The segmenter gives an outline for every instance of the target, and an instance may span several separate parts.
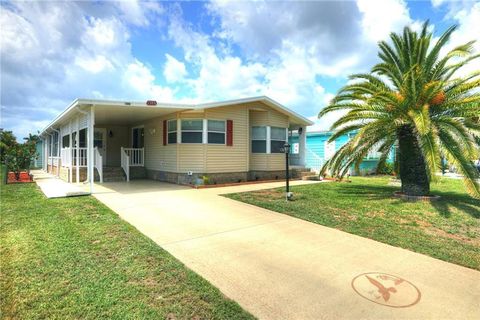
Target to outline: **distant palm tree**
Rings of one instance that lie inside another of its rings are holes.
[[[379,166],[383,166],[393,145],[398,144],[398,153],[402,191],[409,195],[428,195],[430,190],[430,182],[441,167],[441,155],[464,175],[464,181],[468,192],[475,197],[480,197],[480,190],[478,182],[479,174],[470,159],[478,159],[479,150],[473,135],[480,133],[480,122],[478,118],[480,111],[480,69],[464,77],[457,77],[457,71],[474,59],[479,58],[480,54],[473,54],[473,41],[457,47],[441,56],[441,50],[448,41],[456,26],[450,27],[431,47],[432,33],[428,31],[428,20],[419,34],[408,27],[404,28],[403,34],[390,34],[392,45],[384,41],[379,42],[379,55],[381,62],[373,67],[370,74],[355,74],[350,77],[351,81],[339,91],[331,103],[319,113],[319,117],[337,110],[349,111],[331,126],[336,132],[328,141],[332,141],[344,134],[356,131],[356,135],[336,152],[323,166],[322,174],[328,170],[334,175],[343,177],[352,165],[358,166],[370,150],[378,147],[381,154]]]

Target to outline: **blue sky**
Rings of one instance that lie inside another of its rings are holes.
[[[479,37],[480,23],[480,2],[460,1],[451,2],[440,0],[407,2],[399,0],[358,0],[353,1],[263,2],[140,2],[136,1],[58,2],[0,2],[1,48],[1,127],[13,131],[20,138],[43,128],[75,98],[119,99],[144,101],[150,99],[165,102],[204,102],[242,98],[248,96],[267,95],[299,113],[316,121],[315,129],[327,129],[337,115],[333,114],[324,119],[316,120],[316,115],[328,102],[339,88],[346,83],[348,74],[358,72],[367,72],[376,61],[376,42],[387,38],[390,31],[399,32],[406,24],[418,29],[424,20],[429,19],[436,37],[452,24],[459,24],[459,30],[452,38],[451,47]]]

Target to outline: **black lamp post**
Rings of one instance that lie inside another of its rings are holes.
[[[289,158],[290,144],[286,143],[284,144],[284,148],[286,163],[286,200],[288,201],[291,199],[292,195],[289,188],[289,174],[290,176],[289,169]]]

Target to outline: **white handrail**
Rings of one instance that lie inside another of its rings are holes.
[[[103,161],[102,156],[98,150],[98,149],[96,146],[94,149],[94,165],[98,172],[100,180],[100,183],[103,183]]]
[[[123,148],[123,151],[128,155],[130,160],[129,165],[132,166],[144,166],[144,148]]]
[[[73,165],[76,166],[78,161],[78,166],[81,167],[86,167],[87,165],[87,148],[78,148],[78,152],[79,154],[77,158],[77,148],[73,148]]]
[[[121,166],[125,173],[127,182],[129,181],[129,173],[130,161],[130,157],[125,150],[125,148],[121,147]]]

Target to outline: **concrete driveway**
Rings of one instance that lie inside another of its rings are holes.
[[[419,254],[239,202],[219,196],[226,193],[276,187],[282,183],[270,183],[198,190],[180,186],[152,181],[133,181],[128,183],[107,183],[97,186],[94,196],[143,233],[221,290],[224,294],[261,319],[480,319],[480,272],[438,260]],[[293,182],[296,184],[313,182]]]

